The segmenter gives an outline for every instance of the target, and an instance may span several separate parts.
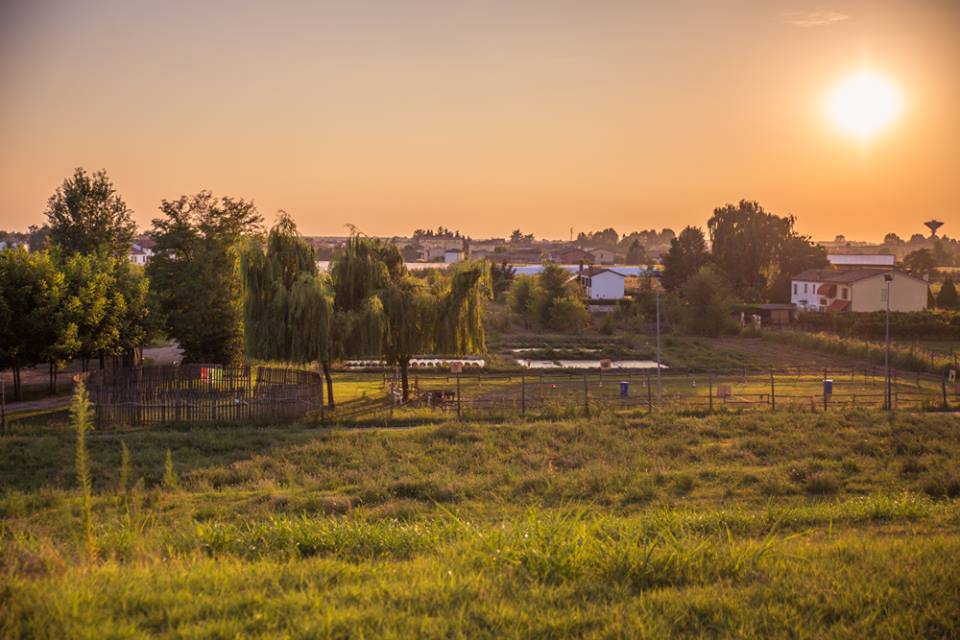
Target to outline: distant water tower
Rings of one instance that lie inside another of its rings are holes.
[[[923,223],[931,230],[931,237],[936,237],[937,231],[944,223],[935,219]]]

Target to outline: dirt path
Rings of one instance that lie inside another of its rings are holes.
[[[65,408],[69,405],[72,388],[72,375],[81,369],[79,362],[72,362],[60,375],[61,394],[54,396],[20,402],[6,402],[6,413],[45,410],[53,410]],[[149,360],[152,365],[171,364],[180,360],[182,353],[181,349],[175,343],[162,346],[144,349],[143,355],[145,360]],[[48,372],[45,366],[40,366],[20,372],[24,384],[33,383],[47,383]],[[6,382],[6,387],[8,394],[12,388],[12,380],[10,371],[6,371],[1,374]]]

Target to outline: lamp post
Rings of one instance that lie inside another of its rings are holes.
[[[891,285],[893,278],[892,273],[888,273],[883,275],[886,287],[885,291],[886,303],[885,326],[885,400],[884,405],[887,410],[892,409],[891,381],[890,368],[890,299]]]
[[[661,398],[661,349],[660,326],[660,292],[658,288],[656,291],[656,349],[657,371],[657,382],[658,392],[657,394],[658,402]]]

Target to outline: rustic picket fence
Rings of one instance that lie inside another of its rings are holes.
[[[94,406],[97,426],[136,426],[180,422],[225,422],[255,420],[273,420],[280,421],[298,419],[312,412],[323,413],[323,379],[317,372],[257,366],[226,367],[217,365],[190,364],[97,370],[88,375],[87,384]]]

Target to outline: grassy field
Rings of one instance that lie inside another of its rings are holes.
[[[53,427],[0,439],[0,537],[0,637],[559,637],[957,637],[960,631],[960,563],[945,561],[960,554],[960,429],[951,415],[860,412],[821,414],[785,412],[691,418],[664,414],[494,424],[465,422],[403,429],[336,430],[232,427],[89,434],[95,541],[92,557],[83,543],[80,498],[75,488],[73,436]],[[121,440],[132,452],[127,490],[120,490]],[[169,449],[175,478],[163,469]]]

